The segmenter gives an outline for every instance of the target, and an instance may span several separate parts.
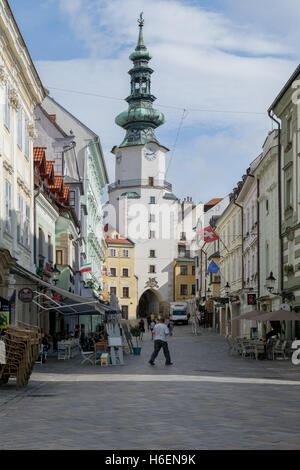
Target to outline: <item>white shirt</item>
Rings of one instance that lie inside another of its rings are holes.
[[[165,324],[161,323],[155,325],[154,330],[154,335],[155,333],[154,340],[159,340],[167,342],[166,341],[166,334],[169,334],[169,330],[167,326]]]

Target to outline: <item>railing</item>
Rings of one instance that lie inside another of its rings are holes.
[[[132,187],[137,187],[142,186],[155,188],[156,187],[172,190],[172,184],[164,180],[158,180],[154,179],[153,184],[149,185],[149,180],[147,179],[133,179],[131,180],[125,180],[116,182],[109,185],[108,186],[108,192],[110,192],[115,189],[121,188]]]

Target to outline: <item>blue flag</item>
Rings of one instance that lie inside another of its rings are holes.
[[[212,260],[208,267],[207,272],[210,273],[217,273],[219,270],[219,268],[217,264],[213,261]]]

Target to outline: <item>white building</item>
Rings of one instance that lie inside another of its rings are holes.
[[[129,104],[129,109],[119,115],[116,119],[116,123],[127,131],[124,140],[119,146],[115,146],[112,151],[116,158],[115,182],[108,187],[109,197],[109,205],[105,208],[108,214],[107,222],[123,236],[132,240],[135,244],[135,271],[138,281],[138,297],[139,305],[137,313],[143,315],[168,311],[168,303],[173,300],[174,280],[174,260],[178,255],[178,239],[181,232],[192,233],[192,227],[186,229],[181,219],[182,207],[172,192],[172,185],[165,180],[166,170],[166,154],[169,150],[158,142],[154,130],[165,122],[163,114],[152,107],[155,98],[151,93],[151,75],[154,71],[148,66],[151,56],[144,44],[142,30],[144,21],[141,17],[139,22],[140,30],[137,47],[130,57],[134,64],[133,68],[129,72],[131,79],[131,94],[126,100]],[[188,206],[193,204],[184,204],[184,209]]]
[[[51,115],[60,128],[63,129],[68,136],[72,135],[76,146],[73,161],[74,168],[71,174],[71,165],[68,161],[64,168],[64,175],[67,176],[66,181],[71,186],[71,190],[74,191],[78,181],[82,184],[83,190],[80,201],[81,210],[80,219],[81,224],[80,243],[80,266],[90,262],[92,267],[91,272],[83,273],[81,277],[81,285],[80,294],[88,297],[91,285],[95,295],[99,295],[99,287],[101,283],[102,273],[102,266],[105,256],[103,244],[104,234],[103,214],[101,201],[104,187],[108,182],[108,178],[101,145],[99,137],[92,131],[52,98],[47,97],[42,104],[49,115]],[[65,157],[70,157],[70,151],[68,151]],[[67,171],[69,168],[69,175]]]

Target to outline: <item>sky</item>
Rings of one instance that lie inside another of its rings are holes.
[[[115,124],[115,116],[128,108],[124,99],[129,95],[130,83],[128,72],[132,65],[129,56],[136,46],[138,35],[137,19],[142,10],[145,18],[144,35],[145,43],[153,58],[149,64],[154,70],[152,77],[152,93],[158,98],[153,107],[162,110],[167,121],[155,133],[161,144],[169,148],[166,180],[173,184],[173,192],[181,199],[187,196],[192,197],[195,203],[207,201],[215,197],[223,197],[230,193],[255,158],[261,153],[263,143],[273,124],[266,111],[299,63],[298,45],[300,38],[300,4],[298,0],[209,0],[38,0],[8,0],[35,65],[44,85],[53,97],[100,136],[110,181],[114,181],[114,158],[110,151],[124,139],[125,131]]]

